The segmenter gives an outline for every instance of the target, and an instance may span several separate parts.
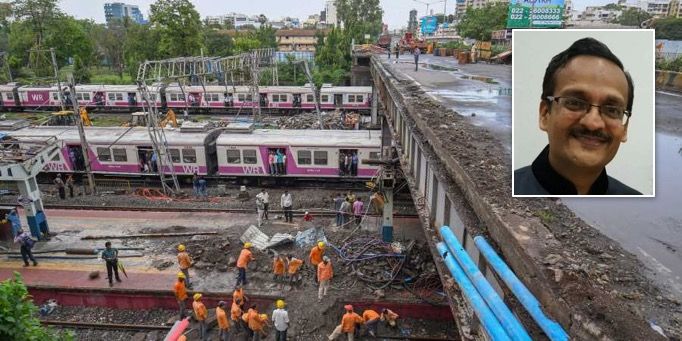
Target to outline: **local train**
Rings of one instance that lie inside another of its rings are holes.
[[[200,113],[223,112],[232,113],[249,109],[259,104],[262,109],[286,114],[314,110],[315,104],[312,89],[307,86],[259,86],[259,98],[254,98],[252,91],[246,86],[219,86],[215,85],[199,86],[180,86],[176,83],[167,85],[154,85],[150,86],[152,104],[161,109],[171,108],[181,111],[187,109],[192,113]],[[85,106],[88,110],[115,111],[142,111],[143,99],[136,85],[77,85],[75,94],[68,94],[69,100],[77,100],[80,106]],[[33,110],[56,110],[60,108],[59,89],[56,85],[48,86],[27,85],[23,86],[12,83],[0,85],[0,110],[10,111]],[[321,110],[349,110],[363,112],[370,112],[372,87],[322,85],[319,96]]]
[[[279,130],[253,129],[251,124],[235,123],[224,129],[215,129],[204,131],[184,131],[180,128],[164,129],[168,149],[176,175],[188,177],[194,174],[209,176],[242,177],[256,177],[333,178],[345,177],[370,178],[377,174],[379,166],[367,164],[362,160],[379,159],[381,154],[381,132],[376,130]],[[156,174],[153,146],[146,127],[85,127],[92,172],[96,174],[135,176]],[[19,142],[37,142],[55,136],[60,146],[60,153],[47,163],[44,171],[50,173],[78,173],[84,170],[83,155],[77,128],[73,126],[33,126],[14,130],[0,131],[1,135]],[[284,157],[283,170],[276,172],[270,169],[269,156],[280,152]],[[346,154],[350,158],[355,155],[358,161],[356,167],[345,167]]]

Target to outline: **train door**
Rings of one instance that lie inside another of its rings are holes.
[[[133,108],[137,106],[137,102],[136,93],[134,92],[128,92],[127,94],[127,98],[128,106],[131,108]]]
[[[201,93],[197,92],[190,92],[188,95],[188,104],[192,107],[199,107],[200,101],[201,103],[201,97],[202,99]]]
[[[343,94],[334,94],[334,106],[338,108],[343,106]]]
[[[138,165],[141,172],[146,173],[156,173],[157,169],[157,165],[156,162],[152,162],[152,159],[154,159],[154,152],[152,146],[137,146],[138,161]]]
[[[261,93],[259,94],[260,100],[260,106],[263,107],[267,107],[268,105],[267,93]]]
[[[95,92],[93,99],[94,104],[100,109],[104,107],[105,103],[105,93],[101,91]]]
[[[301,98],[301,94],[294,94],[293,97],[293,107],[295,108],[299,108],[301,107],[301,103],[302,99]]]
[[[268,161],[268,166],[269,174],[280,175],[287,175],[287,164],[290,162],[287,159],[287,153],[285,147],[270,147],[267,149],[268,155],[267,159]]]
[[[339,149],[339,174],[342,176],[357,176],[357,169],[359,161],[358,150],[356,149]]]
[[[71,166],[74,171],[85,171],[85,164],[82,147],[79,145],[68,145],[68,154],[69,162]]]

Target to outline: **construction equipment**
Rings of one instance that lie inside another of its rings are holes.
[[[175,112],[171,109],[168,109],[165,118],[160,121],[159,126],[163,128],[164,128],[170,123],[173,128],[177,128],[178,127],[178,123],[177,121]]]
[[[418,48],[421,50],[425,50],[427,46],[426,42],[423,40],[416,39],[414,38],[412,33],[410,32],[406,32],[399,42],[399,45],[400,49],[405,50],[413,50],[414,48]]]

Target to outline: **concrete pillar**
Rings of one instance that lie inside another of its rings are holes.
[[[384,198],[385,200],[383,210],[382,233],[382,238],[384,242],[393,242],[393,187],[390,188],[384,188]]]
[[[376,126],[378,122],[378,93],[376,89],[373,85],[372,89],[372,93],[371,114],[371,125]]]

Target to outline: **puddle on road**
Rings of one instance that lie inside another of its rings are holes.
[[[447,89],[444,89],[429,91],[427,93],[437,96],[456,101],[470,102],[476,102],[497,103],[497,98],[501,92],[499,90],[490,88],[491,89],[463,90],[459,91],[455,91]]]
[[[562,199],[576,214],[606,235],[617,241],[625,248],[637,256],[655,273],[654,280],[669,288],[678,298],[682,298],[682,211],[679,207],[679,203],[682,199],[682,182],[679,178],[679,171],[682,167],[682,137],[660,133],[656,133],[656,198],[568,198]]]
[[[444,71],[455,72],[459,71],[459,69],[452,67],[442,65],[434,64],[429,64],[423,63],[425,64],[420,63],[421,66],[425,69],[435,70],[440,71]]]

